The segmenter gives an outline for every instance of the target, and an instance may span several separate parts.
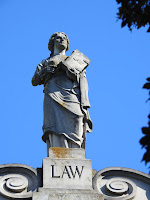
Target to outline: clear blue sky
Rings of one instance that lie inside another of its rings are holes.
[[[147,28],[131,32],[126,28],[121,29],[120,21],[117,22],[116,13],[118,7],[115,0],[97,0],[93,1],[89,0],[63,1],[59,0],[55,1],[49,0],[0,0],[0,51],[1,79],[0,89],[1,93],[0,104],[0,153],[0,164],[13,163],[21,163],[29,165],[35,168],[42,166],[42,160],[46,155],[46,145],[41,139],[42,134],[43,108],[43,86],[33,87],[31,84],[31,79],[38,63],[43,59],[49,56],[49,52],[47,46],[51,34],[57,31],[62,31],[69,35],[70,43],[70,49],[67,53],[69,56],[73,50],[78,49],[91,59],[91,63],[87,69],[87,74],[89,86],[89,95],[91,106],[90,113],[94,126],[93,133],[87,135],[87,158],[92,160],[92,164],[94,169],[100,170],[107,167],[116,166],[132,168],[148,173],[148,169],[141,160],[144,152],[141,148],[139,141],[142,136],[141,127],[147,125],[147,117],[149,110],[149,105],[145,103],[148,96],[147,90],[141,90],[145,80],[150,74],[149,59],[150,33],[146,33]]]

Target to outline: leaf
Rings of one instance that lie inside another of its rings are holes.
[[[144,136],[146,137],[141,138],[140,143],[142,145],[142,149],[144,147],[148,147],[146,146],[150,145],[150,137]]]
[[[146,80],[150,82],[150,78],[149,76]]]
[[[119,5],[121,2],[121,0],[116,0]]]
[[[143,88],[148,89],[150,89],[150,83],[145,83],[147,84],[144,84]]]
[[[148,32],[150,32],[150,26],[147,31]]]
[[[121,26],[122,28],[127,24],[126,20],[122,22]]]
[[[147,137],[146,136],[142,138],[141,137],[140,143],[142,146],[142,148],[146,146],[147,144]]]
[[[146,165],[149,161],[150,163],[150,152],[146,152],[143,157],[142,161],[146,161],[145,162]]]
[[[143,134],[147,134],[145,135],[149,134],[150,136],[150,128],[148,127],[143,127],[142,130]]]

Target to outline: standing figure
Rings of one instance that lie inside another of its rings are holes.
[[[43,108],[44,112],[43,129],[43,135],[42,137],[43,141],[47,143],[47,148],[52,147],[75,148],[85,148],[86,132],[91,132],[92,128],[92,123],[89,116],[88,109],[90,106],[88,98],[88,87],[86,77],[86,71],[85,69],[81,71],[76,69],[74,66],[68,67],[63,63],[67,57],[65,53],[69,48],[69,41],[68,37],[65,33],[61,32],[55,32],[51,37],[48,44],[48,48],[51,52],[50,57],[42,61],[37,67],[34,75],[32,79],[32,85],[35,86],[39,85],[44,84],[44,103]]]

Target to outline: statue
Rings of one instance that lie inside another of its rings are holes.
[[[85,148],[86,132],[92,132],[92,123],[89,116],[88,109],[90,106],[88,98],[88,87],[86,77],[86,68],[90,62],[89,59],[76,49],[68,59],[65,53],[69,48],[69,41],[68,37],[65,33],[61,32],[55,32],[51,37],[48,44],[48,48],[51,52],[50,57],[43,60],[37,67],[34,75],[32,79],[32,85],[35,86],[43,84],[44,86],[44,102],[43,109],[44,113],[43,126],[43,135],[42,137],[43,141],[47,143],[47,148],[52,147],[75,148]]]

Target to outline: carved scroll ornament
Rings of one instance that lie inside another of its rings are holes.
[[[105,200],[128,200],[134,198],[137,192],[137,187],[134,181],[132,180],[134,176],[135,178],[141,174],[137,174],[137,171],[125,168],[117,168],[113,167],[111,168],[107,168],[97,172],[93,179],[93,188],[96,190],[101,194],[102,194]],[[143,172],[142,176],[144,174]]]
[[[0,195],[4,197],[4,199],[28,199],[32,197],[32,193],[38,186],[37,173],[35,169],[26,165],[18,164],[7,164],[5,165],[0,165]]]

